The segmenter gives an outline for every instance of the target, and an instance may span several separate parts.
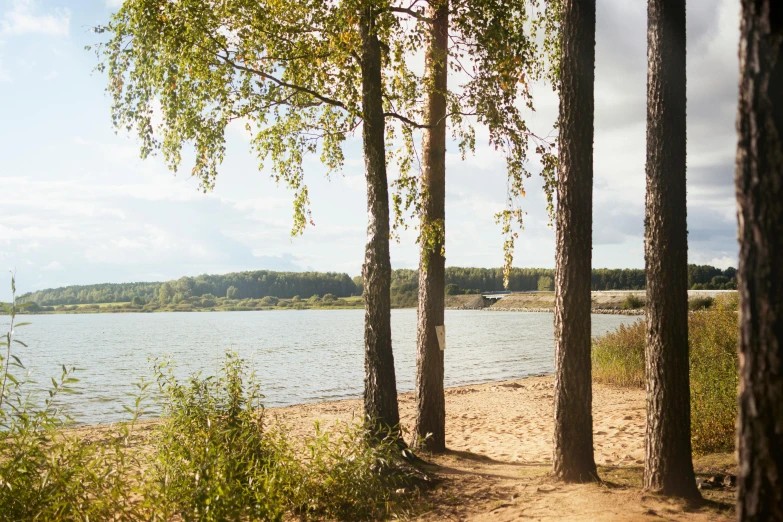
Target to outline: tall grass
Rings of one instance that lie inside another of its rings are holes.
[[[621,325],[617,330],[608,333],[594,340],[592,349],[593,375],[594,381],[604,383],[632,387],[645,387],[645,369],[644,354],[646,329],[644,319],[637,321],[630,325]]]
[[[717,297],[712,309],[689,313],[690,376],[691,390],[691,434],[694,451],[701,453],[732,450],[734,445],[734,435],[737,406],[736,402],[738,381],[736,348],[738,340],[738,319],[735,312],[736,298],[730,295]],[[624,326],[595,340],[592,349],[593,377],[596,382],[632,387],[645,387],[644,351],[646,330],[644,321],[640,320],[629,326]]]

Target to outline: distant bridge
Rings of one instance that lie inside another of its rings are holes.
[[[498,300],[512,293],[511,291],[492,291],[488,292],[482,292],[481,294],[483,298],[493,300]]]

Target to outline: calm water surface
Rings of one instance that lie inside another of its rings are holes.
[[[128,418],[121,405],[132,402],[127,394],[134,391],[132,384],[141,377],[151,378],[149,358],[168,355],[175,361],[178,375],[184,377],[195,372],[213,374],[220,357],[228,349],[237,351],[254,366],[262,382],[267,407],[318,401],[360,397],[363,389],[363,310],[307,311],[62,315],[32,316],[32,324],[18,330],[17,337],[30,346],[16,351],[39,383],[49,382],[49,377],[59,375],[61,365],[78,367],[79,393],[64,397],[77,421],[85,424],[108,423]],[[446,311],[447,348],[445,354],[445,385],[455,386],[551,373],[553,369],[553,315],[548,313],[461,311]],[[412,391],[415,377],[416,309],[392,310],[393,342],[398,392]],[[636,317],[608,315],[592,315],[592,332],[594,336],[635,321]],[[2,317],[0,325],[7,327],[7,317]]]

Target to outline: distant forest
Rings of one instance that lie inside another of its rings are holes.
[[[302,299],[329,294],[339,297],[348,297],[362,294],[361,276],[352,278],[344,273],[322,272],[279,272],[260,270],[219,275],[202,275],[164,282],[149,282],[71,286],[37,291],[20,296],[20,302],[32,301],[42,306],[131,302],[143,304],[155,302],[161,304],[178,303],[194,297],[206,298],[257,299],[269,296],[284,299],[298,297]],[[446,269],[446,291],[450,294],[474,293],[504,290],[502,269],[450,267]],[[595,269],[592,273],[592,290],[640,290],[645,288],[645,278],[643,269]],[[736,289],[736,268],[723,270],[707,265],[689,265],[688,272],[690,289]],[[514,268],[510,276],[509,291],[553,290],[554,269]],[[402,307],[415,305],[418,291],[418,271],[400,268],[392,273],[392,306]]]

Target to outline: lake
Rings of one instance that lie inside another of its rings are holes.
[[[16,337],[29,345],[27,349],[15,344],[16,353],[41,384],[49,383],[52,376],[59,376],[61,365],[78,367],[78,394],[63,397],[80,424],[108,423],[128,418],[121,405],[132,402],[127,394],[136,390],[131,384],[142,377],[151,378],[149,358],[169,355],[176,364],[176,374],[183,377],[199,371],[212,375],[225,350],[235,350],[252,364],[263,385],[266,406],[279,406],[310,402],[360,397],[363,389],[363,310],[332,310],[286,311],[252,312],[51,315],[24,316],[34,324],[18,329]],[[553,372],[553,315],[549,313],[495,312],[448,310],[446,314],[447,347],[445,354],[445,385],[454,386],[519,378]],[[393,342],[398,392],[413,391],[416,363],[416,309],[392,310]],[[635,317],[613,315],[592,315],[592,334],[596,336],[639,319]],[[1,317],[2,332],[7,331],[8,317]]]

